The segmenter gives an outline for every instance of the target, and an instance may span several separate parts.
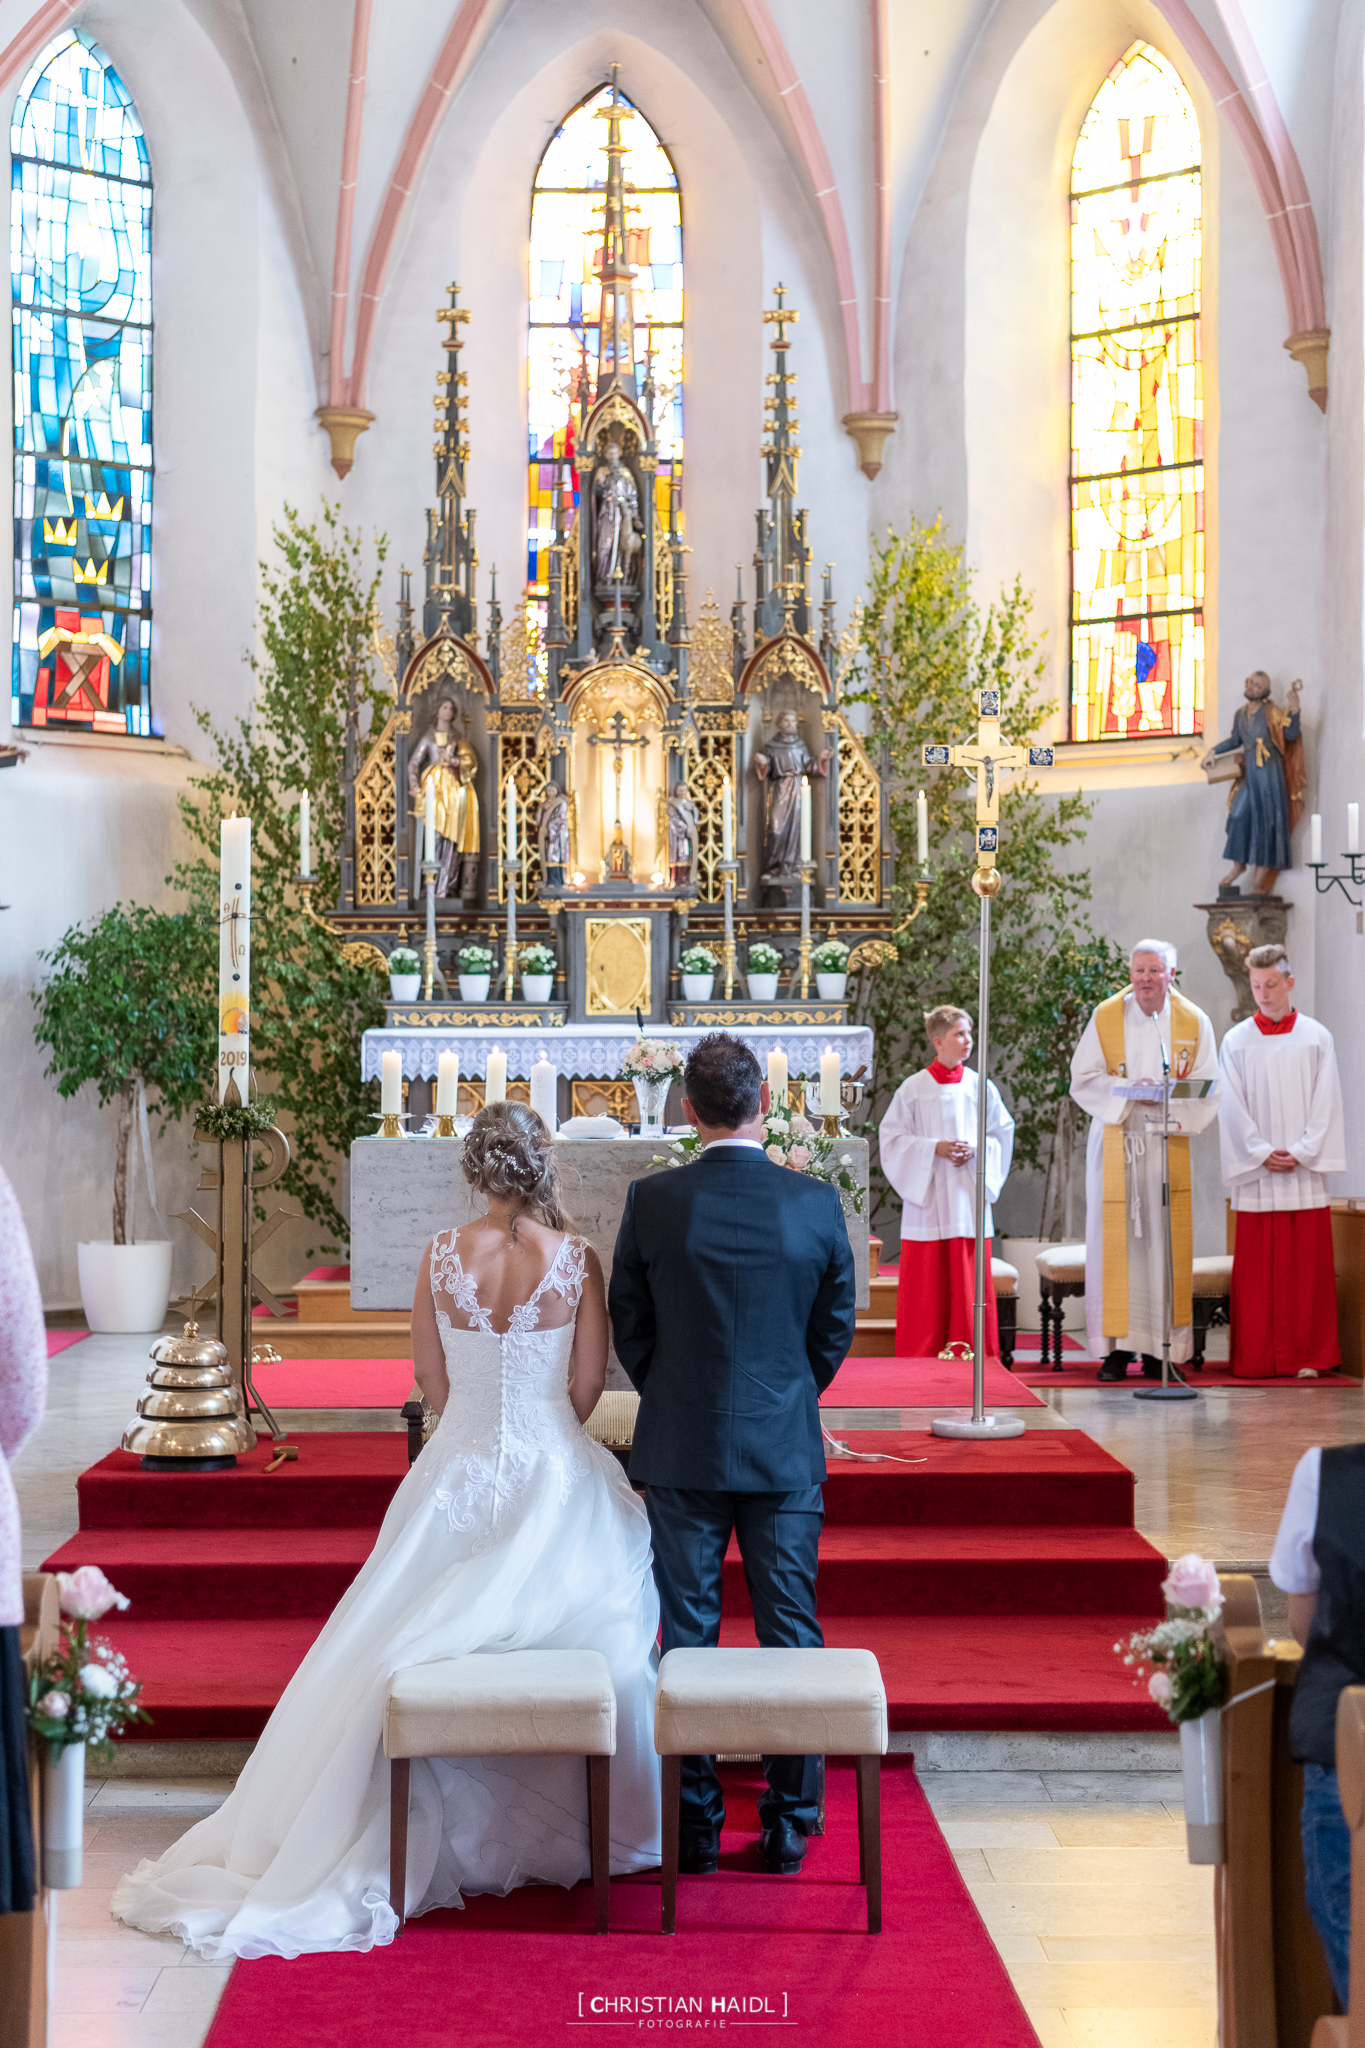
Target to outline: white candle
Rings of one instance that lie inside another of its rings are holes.
[[[458,1053],[448,1050],[440,1053],[438,1061],[438,1073],[436,1103],[435,1107],[437,1116],[453,1116],[457,1114],[459,1075]]]
[[[235,1072],[240,1096],[247,1098],[249,1056],[251,827],[249,819],[234,814],[220,822],[220,936],[218,1092],[221,1101],[230,1076]]]
[[[837,1115],[840,1110],[840,1087],[841,1065],[839,1054],[828,1047],[821,1054],[820,1067],[820,1101],[822,1114]]]
[[[1347,851],[1355,855],[1360,851],[1359,840],[1359,803],[1350,803],[1347,807]]]
[[[788,1100],[788,1061],[784,1050],[774,1048],[768,1052],[767,1077],[773,1107]]]
[[[926,867],[928,862],[928,821],[926,793],[920,789],[916,799],[917,857],[920,868]]]
[[[386,1051],[382,1053],[381,1092],[381,1112],[386,1115],[400,1113],[402,1106],[402,1089],[401,1055],[396,1051]]]
[[[722,855],[724,862],[733,860],[733,812],[731,778],[727,775],[723,778],[722,795]]]
[[[1310,818],[1310,864],[1322,864],[1322,823],[1320,814],[1312,814]]]
[[[425,851],[424,856],[426,864],[434,864],[436,860],[436,797],[434,776],[430,776],[426,784],[424,810],[424,829]]]
[[[299,817],[300,861],[300,875],[305,878],[311,877],[311,805],[309,792],[305,790],[301,797]]]
[[[512,777],[509,775],[506,786],[506,859],[510,862],[517,860],[517,807],[515,787]]]
[[[539,1115],[552,1135],[557,1127],[557,1071],[542,1051],[531,1070],[529,1080],[531,1109]]]
[[[811,861],[811,797],[808,779],[804,776],[801,781],[800,797],[799,852],[800,861],[804,864]]]
[[[487,1055],[485,1101],[486,1105],[504,1101],[506,1096],[507,1059],[502,1049],[494,1047]]]

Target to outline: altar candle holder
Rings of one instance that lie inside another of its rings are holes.
[[[504,972],[504,1001],[510,1005],[514,1000],[517,947],[516,920],[516,883],[520,868],[520,861],[508,860],[503,862],[503,871],[506,878],[506,926]]]
[[[438,866],[433,862],[423,861],[421,869],[426,905],[426,935],[424,949],[424,999],[432,1001],[437,970],[437,955],[435,894]]]
[[[452,1138],[456,1137],[454,1116],[446,1115],[438,1116],[435,1134],[436,1138]]]
[[[734,933],[733,902],[734,881],[738,870],[738,862],[733,860],[716,863],[716,870],[722,877],[724,921],[723,964],[726,1002],[732,1000],[738,972]]]
[[[381,1123],[381,1128],[377,1134],[380,1138],[402,1138],[405,1134],[401,1126],[407,1122],[409,1113],[405,1111],[397,1113],[378,1111],[370,1114]]]
[[[1334,874],[1324,872],[1327,864],[1319,860],[1306,863],[1314,873],[1316,894],[1329,894],[1334,887],[1339,887],[1349,904],[1358,910],[1362,908],[1365,900],[1353,898],[1347,886],[1348,880],[1355,888],[1365,888],[1365,855],[1348,851],[1340,856],[1349,866],[1349,872]]]
[[[814,861],[800,864],[801,886],[801,925],[799,951],[800,996],[803,1001],[808,999],[810,990],[812,943],[810,921],[812,881],[816,871]]]

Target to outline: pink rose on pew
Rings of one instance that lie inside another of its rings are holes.
[[[1155,1670],[1148,1681],[1148,1692],[1154,1703],[1163,1708],[1168,1708],[1173,1694],[1172,1681],[1163,1670]]]
[[[1163,1595],[1171,1606],[1189,1609],[1221,1608],[1223,1601],[1215,1565],[1195,1553],[1188,1553],[1176,1560],[1162,1586]]]
[[[88,1621],[97,1620],[113,1608],[126,1609],[130,1604],[129,1599],[117,1591],[98,1567],[87,1564],[73,1573],[57,1573],[60,1606],[65,1613],[75,1618]]]
[[[789,1163],[793,1169],[802,1170],[808,1165],[811,1157],[809,1149],[805,1145],[797,1144],[792,1147],[789,1156]]]

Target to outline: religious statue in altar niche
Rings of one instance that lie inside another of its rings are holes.
[[[633,861],[629,848],[624,841],[622,824],[618,817],[615,823],[613,835],[603,862],[602,879],[607,880],[633,880]]]
[[[1234,863],[1219,885],[1219,896],[1240,896],[1239,878],[1251,867],[1253,894],[1272,895],[1279,872],[1292,866],[1291,834],[1304,809],[1306,777],[1300,713],[1301,682],[1291,684],[1286,708],[1274,704],[1270,677],[1259,669],[1245,678],[1245,702],[1234,716],[1232,734],[1207,751],[1200,764],[1211,781],[1231,779],[1224,856]]]
[[[765,883],[779,883],[793,879],[799,866],[800,787],[803,776],[825,777],[833,750],[827,746],[818,757],[812,757],[800,735],[797,713],[788,709],[779,715],[773,736],[755,753],[754,766],[759,780],[768,786],[761,877]]]
[[[670,882],[674,886],[691,886],[695,880],[700,828],[698,805],[690,796],[686,782],[680,779],[675,781],[665,807],[668,868]]]
[[[561,887],[565,885],[570,859],[570,835],[568,798],[563,790],[552,783],[546,790],[539,809],[535,826],[543,880],[548,886]]]
[[[636,584],[644,533],[635,481],[629,470],[622,465],[620,444],[609,439],[593,478],[593,521],[594,585],[609,586],[619,571],[624,586]]]
[[[454,698],[446,696],[439,701],[433,726],[409,757],[408,784],[417,817],[419,846],[422,840],[427,785],[435,786],[437,897],[471,901],[477,893],[480,822],[476,787],[477,758],[470,742],[456,731],[457,709]]]

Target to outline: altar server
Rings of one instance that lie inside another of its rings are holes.
[[[1219,1051],[1223,1085],[1220,1126],[1223,1177],[1237,1216],[1231,1295],[1231,1362],[1235,1375],[1257,1378],[1332,1371],[1340,1362],[1330,1210],[1325,1176],[1346,1171],[1342,1095],[1332,1035],[1324,1026],[1292,1007],[1294,976],[1284,947],[1267,944],[1247,954],[1255,1014],[1229,1030]]]
[[[925,1014],[925,1027],[934,1057],[929,1065],[899,1086],[879,1130],[880,1157],[886,1177],[903,1200],[895,1355],[934,1358],[952,1341],[974,1342],[976,1148],[978,1125],[979,1075],[964,1064],[972,1050],[972,1024],[966,1011],[944,1004]],[[993,1227],[991,1205],[999,1198],[1012,1158],[1014,1123],[993,1084],[987,1082],[987,1123],[985,1239],[988,1259]],[[988,1272],[985,1293],[985,1350],[999,1357],[997,1310]]]
[[[1161,1102],[1134,1101],[1114,1092],[1121,1085],[1162,1080],[1164,1050],[1172,1079],[1211,1080],[1215,1086],[1204,1100],[1171,1102],[1169,1158],[1174,1285],[1170,1358],[1180,1364],[1192,1353],[1192,1226],[1189,1136],[1207,1125],[1216,1111],[1218,1064],[1214,1031],[1209,1017],[1175,990],[1176,948],[1164,940],[1144,939],[1131,951],[1130,988],[1097,1005],[1072,1058],[1070,1094],[1091,1119],[1087,1148],[1086,1311],[1090,1354],[1101,1359],[1100,1381],[1123,1380],[1134,1355],[1141,1358],[1144,1377],[1160,1379],[1164,1319],[1165,1235],[1162,1196]]]

